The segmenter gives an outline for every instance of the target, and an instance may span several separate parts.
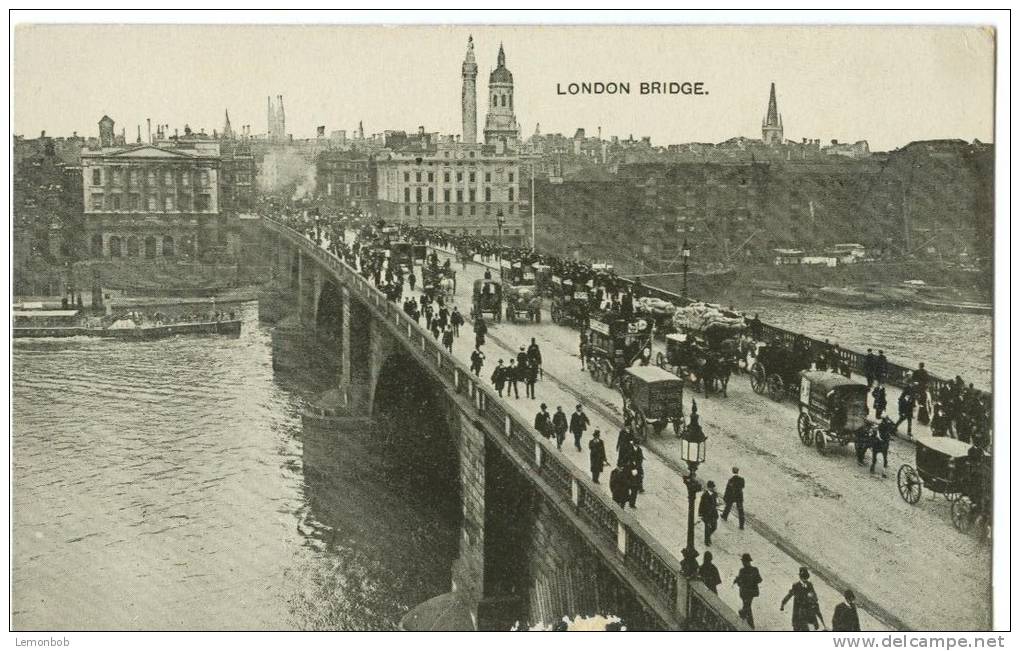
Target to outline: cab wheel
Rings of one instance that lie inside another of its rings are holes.
[[[751,386],[754,392],[760,395],[766,394],[767,382],[766,372],[764,366],[756,362],[751,369]]]
[[[904,464],[900,468],[897,474],[897,486],[903,500],[910,504],[915,504],[919,501],[922,494],[923,484],[918,474],[914,468],[908,464]]]
[[[810,418],[806,413],[802,412],[798,418],[798,434],[803,445],[808,446],[812,444],[813,438]]]
[[[954,527],[958,530],[964,533],[968,533],[973,528],[976,518],[973,516],[974,506],[973,502],[967,496],[962,496],[953,502],[951,508],[951,517]]]

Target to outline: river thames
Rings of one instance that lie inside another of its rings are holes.
[[[409,608],[448,589],[458,530],[448,504],[433,497],[400,454],[391,454],[368,436],[344,436],[302,427],[300,404],[324,389],[328,373],[311,371],[285,376],[273,372],[269,328],[258,324],[255,303],[243,307],[245,323],[240,338],[183,338],[126,344],[104,339],[18,340],[13,350],[13,628],[19,631],[84,629],[391,630]]]

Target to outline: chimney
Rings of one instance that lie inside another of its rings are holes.
[[[148,141],[150,145],[152,142],[151,118],[147,118],[147,127]]]
[[[836,139],[832,139],[830,144],[834,146],[838,144],[838,140]]]
[[[43,130],[41,132],[40,138],[45,138],[46,136],[46,132],[47,131]]]

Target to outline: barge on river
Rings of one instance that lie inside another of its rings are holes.
[[[61,338],[83,336],[109,338],[125,340],[150,340],[182,335],[218,335],[239,336],[241,329],[241,319],[213,319],[166,323],[145,322],[138,324],[128,318],[106,324],[103,319],[91,319],[82,316],[78,310],[14,310],[13,338]]]

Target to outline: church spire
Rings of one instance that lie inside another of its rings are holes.
[[[769,101],[766,119],[763,126],[772,127],[780,126],[781,123],[777,108],[776,94],[774,81],[771,84]]]
[[[505,55],[503,45],[501,41],[500,45],[497,58],[497,67],[501,68],[505,67]]]
[[[767,111],[762,123],[762,142],[767,145],[784,144],[782,117],[778,110],[776,96],[775,83],[771,82],[769,101]]]
[[[225,121],[224,126],[222,131],[222,135],[223,139],[228,140],[233,139],[233,134],[228,110],[225,108]]]

